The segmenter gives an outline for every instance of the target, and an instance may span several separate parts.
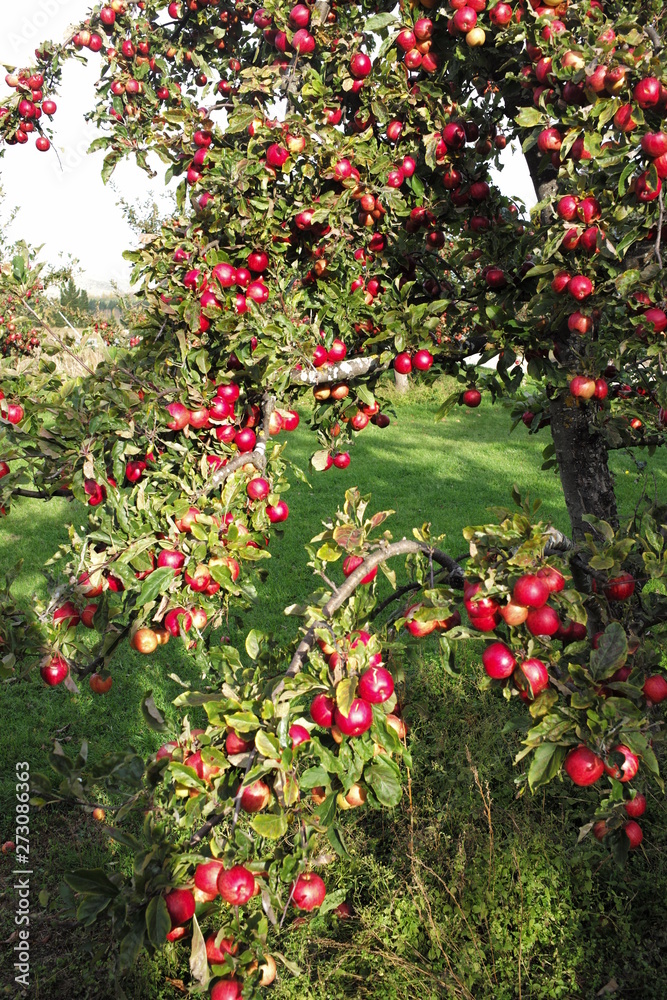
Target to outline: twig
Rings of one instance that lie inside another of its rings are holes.
[[[243,782],[251,768],[257,753],[257,749],[253,749],[249,756],[244,773],[234,798],[234,812],[231,830],[225,840],[224,848],[234,832],[239,818],[241,806],[241,800],[243,789]],[[190,839],[189,846],[194,847],[217,825],[221,822],[225,815],[225,812],[213,814]]]
[[[95,672],[98,666],[104,663],[105,659],[110,656],[130,630],[133,624],[131,620],[118,634],[110,646],[102,653],[93,659],[90,663],[76,671],[79,677],[84,677]]]
[[[275,396],[266,396],[264,402],[262,427],[258,436],[255,448],[252,452],[241,453],[231,460],[223,467],[214,473],[209,483],[196,493],[194,498],[195,502],[208,494],[214,489],[223,484],[229,476],[246,464],[252,464],[259,472],[264,472],[266,465],[266,448],[269,437],[269,424],[271,415],[275,408]]]

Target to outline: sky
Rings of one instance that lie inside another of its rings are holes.
[[[71,59],[64,65],[61,91],[55,98],[58,108],[53,120],[55,150],[42,153],[35,149],[34,142],[9,148],[0,161],[0,183],[5,191],[7,207],[18,205],[19,213],[7,235],[13,239],[22,238],[34,246],[43,246],[40,257],[55,265],[71,256],[79,260],[79,284],[97,293],[115,283],[124,291],[129,287],[130,266],[122,258],[122,252],[138,242],[118,206],[119,195],[134,204],[153,197],[160,205],[164,193],[163,169],[153,181],[130,161],[117,166],[111,185],[103,185],[100,174],[104,152],[89,154],[85,151],[98,133],[95,128],[84,121],[84,114],[94,106],[94,84],[97,77],[98,58],[91,54],[88,67]],[[32,65],[37,44],[46,39],[63,40],[69,25],[79,22],[89,8],[79,0],[21,0],[15,4],[5,0],[0,5],[0,64],[9,67]],[[532,205],[536,199],[523,157],[507,148],[503,154],[505,166],[498,179],[503,193]],[[0,74],[0,98],[11,92],[4,82],[5,69]]]

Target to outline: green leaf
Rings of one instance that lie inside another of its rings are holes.
[[[536,748],[528,773],[528,782],[531,792],[537,788],[547,784],[559,771],[566,754],[566,748],[554,743],[544,742]]]
[[[328,892],[318,911],[319,915],[323,915],[328,912],[334,909],[345,900],[346,893],[346,889],[339,889],[329,894]]]
[[[380,13],[369,18],[364,24],[363,29],[364,31],[375,32],[380,31],[392,24],[396,23],[397,19],[395,15],[391,13]]]
[[[275,736],[260,729],[255,736],[255,746],[258,752],[263,756],[270,759],[280,759],[281,753],[279,743]]]
[[[137,602],[139,606],[144,606],[154,601],[159,595],[165,591],[175,575],[174,569],[170,567],[159,567],[152,572],[144,581]]]
[[[246,638],[245,645],[246,651],[249,657],[254,660],[259,656],[261,641],[264,637],[262,633],[254,629],[252,629],[248,634]]]
[[[251,825],[257,834],[268,839],[277,840],[284,836],[287,831],[287,816],[283,813],[275,814],[256,815],[251,822]]]
[[[145,922],[142,915],[134,923],[131,929],[122,939],[120,945],[120,968],[122,973],[126,973],[133,967],[137,960],[143,946],[145,931]]]
[[[302,789],[306,790],[325,785],[329,782],[330,775],[323,766],[315,766],[307,769],[301,776],[299,780],[299,784]]]
[[[601,680],[610,677],[614,672],[625,664],[628,654],[628,647],[626,634],[620,623],[612,622],[605,630],[599,640],[598,648],[592,650],[590,657],[590,671],[595,680]]]
[[[87,927],[94,923],[97,918],[109,905],[112,900],[108,897],[97,895],[85,895],[81,900],[77,908],[76,915],[76,919],[82,926]]]
[[[142,712],[145,721],[151,729],[162,732],[167,730],[167,726],[163,716],[155,704],[151,690],[145,694],[141,704]]]
[[[402,788],[399,769],[393,761],[379,754],[364,771],[364,778],[366,782],[372,789],[379,802],[384,806],[391,807],[398,805],[402,795]]]
[[[166,941],[166,936],[169,932],[171,928],[171,921],[163,895],[158,895],[151,899],[146,910],[145,919],[148,938],[155,948],[161,948]]]
[[[101,869],[82,869],[65,875],[64,879],[66,883],[73,891],[98,895],[102,895],[109,898],[115,897],[118,893],[118,889],[107,877]]]
[[[206,990],[211,977],[207,959],[206,946],[196,915],[192,917],[192,943],[189,964],[192,977]]]
[[[225,722],[229,728],[231,728],[238,732],[248,732],[260,728],[260,721],[252,712],[239,712],[224,716]]]
[[[349,677],[343,679],[337,684],[335,693],[337,706],[341,713],[346,716],[349,714],[350,708],[356,694],[357,684],[357,677]]]
[[[546,125],[547,121],[547,117],[544,112],[541,112],[534,108],[526,107],[521,109],[515,120],[518,125],[525,128],[533,128],[539,125]]]

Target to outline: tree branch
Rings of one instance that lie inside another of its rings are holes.
[[[45,491],[29,490],[19,488],[12,490],[12,496],[22,497],[34,499],[42,499],[47,500],[53,497],[64,497],[69,499],[73,499],[74,495],[70,489],[61,488],[51,492]]]
[[[310,626],[297,648],[283,678],[275,688],[272,696],[274,701],[284,689],[286,679],[295,677],[302,667],[303,661],[313,644],[315,636],[315,628],[324,624],[345,602],[353,593],[367,574],[378,565],[395,556],[424,552],[430,555],[432,559],[448,570],[451,578],[462,582],[463,570],[457,562],[444,552],[425,543],[414,540],[403,539],[397,542],[381,545],[371,553],[357,569],[347,577],[346,582],[334,592],[322,609],[322,620]]]
[[[214,489],[223,484],[230,475],[247,464],[252,464],[260,472],[264,472],[266,468],[266,449],[269,438],[269,424],[271,415],[275,409],[275,397],[268,395],[264,398],[262,427],[257,437],[255,449],[251,452],[238,454],[235,458],[228,461],[226,465],[214,473],[209,483],[195,495],[195,501],[208,494]]]
[[[120,643],[129,632],[132,626],[132,619],[118,634],[110,646],[102,653],[93,659],[90,663],[76,671],[78,677],[84,677],[95,672],[98,666],[102,665],[107,657],[111,655]]]
[[[243,788],[243,783],[252,766],[257,753],[257,749],[253,749],[249,756],[242,779],[235,795],[234,802],[234,813],[232,823],[232,827],[228,836],[225,841],[225,845],[232,837],[239,818]],[[204,837],[217,825],[221,822],[225,815],[224,811],[223,813],[214,813],[191,838],[189,843],[189,847],[194,847],[201,842]]]
[[[343,381],[356,378],[382,367],[376,355],[345,360],[336,364],[323,366],[322,368],[311,368],[292,371],[290,379],[293,384],[302,384],[315,386],[326,383]]]

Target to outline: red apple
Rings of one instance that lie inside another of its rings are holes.
[[[193,894],[189,889],[177,889],[172,890],[165,895],[165,901],[171,921],[172,928],[183,925],[193,918],[195,911],[195,902]]]
[[[576,785],[585,787],[596,783],[604,772],[604,763],[600,757],[593,753],[587,746],[581,744],[576,748],[571,750],[565,758],[564,767],[567,774]]]
[[[241,865],[235,865],[231,869],[220,871],[217,882],[217,889],[224,901],[231,905],[238,906],[244,905],[255,895],[255,880],[253,875],[248,869]]]
[[[309,912],[320,907],[326,895],[326,887],[324,881],[317,875],[311,872],[307,872],[299,875],[292,888],[292,899],[294,903],[298,908]]]
[[[516,665],[516,660],[511,650],[503,642],[492,642],[484,651],[482,655],[482,662],[487,674],[494,679],[504,679],[510,676],[513,672]]]

